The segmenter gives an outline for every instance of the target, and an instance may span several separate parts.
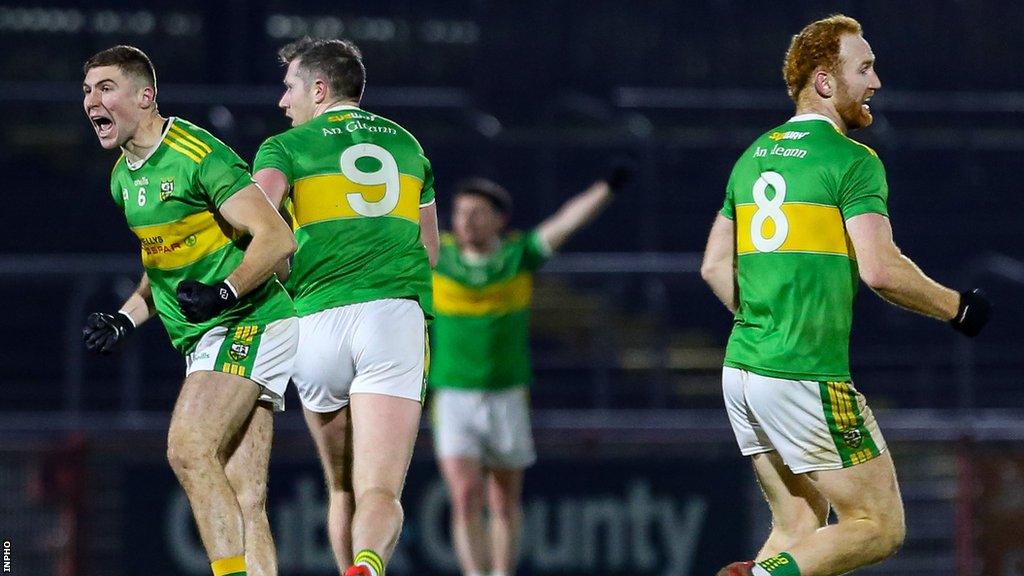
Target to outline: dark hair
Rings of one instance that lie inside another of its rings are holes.
[[[488,179],[480,177],[473,177],[463,180],[458,183],[453,199],[460,195],[467,194],[481,196],[491,203],[494,209],[506,217],[511,213],[512,207],[512,198],[505,188],[498,184]]]
[[[83,66],[83,73],[86,74],[93,68],[107,66],[115,66],[125,74],[143,80],[147,86],[151,86],[156,93],[156,75],[154,66],[148,56],[141,50],[133,46],[123,45],[118,45],[99,52],[88,59]]]
[[[784,59],[783,74],[789,95],[794,102],[798,102],[800,92],[806,87],[814,70],[820,66],[830,71],[838,71],[839,65],[840,40],[844,35],[851,34],[858,35],[862,34],[862,28],[857,20],[841,14],[836,14],[807,25],[798,34],[793,36]]]
[[[345,40],[312,38],[307,36],[283,46],[278,52],[279,59],[285,66],[294,60],[298,59],[300,72],[307,80],[311,80],[317,75],[323,75],[329,83],[332,93],[357,101],[361,99],[365,85],[365,70],[360,50],[352,42]]]

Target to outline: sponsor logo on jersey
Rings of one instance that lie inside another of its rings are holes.
[[[148,177],[143,176],[143,177],[134,180],[133,183],[134,186],[145,186],[149,184],[149,182]]]
[[[343,114],[335,114],[328,117],[328,122],[334,123],[343,122],[350,119],[361,119],[373,121],[377,119],[376,115],[354,111]]]
[[[791,131],[781,132],[775,131],[768,138],[774,141],[785,140],[799,140],[810,134],[810,132]]]
[[[242,361],[249,355],[250,345],[235,340],[231,345],[229,350],[228,355],[233,361],[238,362]]]
[[[185,239],[184,242],[187,247],[193,247],[197,244],[197,239],[195,234],[192,234]]]
[[[151,255],[173,252],[183,247],[181,242],[176,242],[166,243],[163,236],[159,236],[142,237],[140,240],[143,250],[146,254]]]
[[[174,178],[167,178],[165,179],[161,179],[160,188],[160,200],[163,201],[167,200],[173,193],[174,189]]]

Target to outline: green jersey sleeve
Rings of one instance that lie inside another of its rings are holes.
[[[719,212],[721,215],[731,220],[735,220],[735,204],[733,190],[733,176],[731,173],[727,184],[725,198],[722,207]]]
[[[877,213],[888,217],[887,204],[888,190],[884,168],[879,158],[872,153],[852,163],[840,181],[838,203],[844,220],[864,213]]]
[[[542,267],[551,257],[552,253],[550,248],[540,235],[537,229],[533,229],[525,237],[523,241],[523,246],[522,269],[529,271],[535,271]]]
[[[265,168],[270,168],[278,170],[284,174],[289,184],[292,184],[294,180],[294,174],[292,158],[280,140],[272,137],[267,139],[260,147],[254,160],[253,169],[254,173]]]
[[[228,199],[240,190],[253,183],[253,181],[246,164],[238,155],[225,146],[221,145],[214,149],[212,153],[205,157],[199,167],[196,177],[196,184],[199,189],[206,194],[214,207],[219,208]]]
[[[420,206],[426,206],[435,201],[434,178],[431,163],[425,156],[421,156],[424,163],[424,173],[423,186],[420,193]]]

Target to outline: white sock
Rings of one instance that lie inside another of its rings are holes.
[[[756,564],[755,564],[752,569],[753,576],[771,576],[769,572],[763,568]]]

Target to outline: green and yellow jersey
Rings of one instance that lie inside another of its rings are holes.
[[[417,299],[429,319],[432,311],[430,265],[420,236],[419,209],[434,202],[433,171],[417,140],[397,123],[352,106],[337,106],[299,126],[264,141],[257,154],[253,169],[275,168],[285,175],[291,188],[287,201],[298,245],[287,287],[301,316],[344,305],[390,298]]]
[[[122,154],[111,173],[111,192],[114,200],[123,211],[129,226],[140,240],[143,266],[150,281],[156,309],[176,349],[185,354],[191,352],[202,335],[215,326],[259,325],[295,315],[293,305],[282,285],[273,277],[218,316],[200,324],[192,324],[185,319],[177,302],[176,291],[179,282],[188,278],[212,285],[224,280],[240,263],[251,237],[239,235],[216,211],[236,192],[253,183],[245,162],[227,146],[208,132],[182,119],[171,117],[167,121],[161,141],[148,157],[134,165]]]
[[[888,189],[883,165],[874,151],[842,134],[825,116],[805,113],[762,135],[743,153],[731,173],[721,214],[735,221],[739,303],[726,352],[725,365],[772,377],[799,380],[826,381],[850,381],[849,346],[853,302],[859,280],[856,257],[845,227],[845,220],[864,213],[887,214]]]
[[[514,233],[507,236],[497,250],[486,259],[471,260],[462,255],[452,235],[442,235],[438,261],[434,274],[434,303],[436,316],[431,331],[432,352],[429,381],[431,387],[495,391],[529,383],[532,378],[529,351],[529,311],[532,295],[533,274],[550,257],[550,251],[535,230],[527,234]]]

